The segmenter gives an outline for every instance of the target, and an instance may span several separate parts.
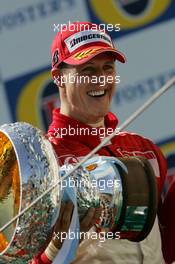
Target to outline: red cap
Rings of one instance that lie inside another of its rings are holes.
[[[113,53],[115,59],[123,63],[126,61],[125,56],[114,47],[111,37],[103,30],[100,30],[98,25],[88,22],[75,22],[68,25],[65,25],[60,32],[57,33],[53,41],[51,49],[52,57],[52,69],[57,68],[60,63],[63,62],[73,65],[77,65],[82,64],[86,62],[102,52],[106,52],[108,51]]]

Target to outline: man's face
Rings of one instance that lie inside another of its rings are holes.
[[[61,93],[64,94],[64,106],[71,117],[75,118],[85,123],[95,123],[101,121],[106,114],[108,112],[115,86],[115,67],[114,58],[112,54],[108,53],[103,53],[98,55],[91,60],[84,64],[76,66],[69,65],[66,69],[62,69],[65,83],[61,89]],[[76,80],[70,79],[70,76],[74,76]]]

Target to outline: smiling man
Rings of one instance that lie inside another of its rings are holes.
[[[88,124],[100,125],[104,126],[104,116],[107,114],[115,87],[115,69],[114,56],[111,54],[106,52],[106,53],[99,54],[93,58],[92,58],[90,62],[86,62],[85,64],[72,67],[71,65],[61,66],[60,72],[64,79],[68,81],[70,74],[76,76],[74,83],[67,82],[67,83],[60,84],[60,88],[61,108],[60,112],[65,115],[77,119],[83,123]],[[111,77],[110,83],[107,82],[108,77]],[[103,83],[101,77],[105,77],[103,79]]]
[[[53,120],[48,132],[48,137],[54,147],[60,165],[78,160],[82,157],[86,155],[102,141],[99,131],[102,127],[113,132],[118,123],[117,117],[109,111],[110,104],[117,84],[115,60],[125,63],[125,56],[115,48],[109,35],[105,32],[98,30],[92,30],[93,24],[86,22],[78,22],[74,24],[74,29],[68,28],[62,32],[58,32],[53,41],[51,50],[52,54],[52,76],[59,89],[61,104],[60,109],[55,109],[53,113]],[[85,239],[79,246],[77,253],[77,257],[73,263],[80,264],[98,264],[102,263],[109,264],[163,264],[164,260],[162,255],[160,235],[157,218],[152,229],[152,230],[145,240],[138,243],[129,241],[125,239],[115,240],[106,240],[103,244],[99,244],[99,239]],[[133,133],[123,132],[117,135],[106,145],[98,151],[98,155],[119,157],[128,156],[133,156],[137,153],[142,156],[146,157],[152,165],[156,176],[159,199],[166,173],[166,162],[160,150],[150,140]],[[61,243],[53,238],[44,252],[34,259],[32,263],[51,263],[58,252],[57,248],[60,248]],[[62,223],[66,223],[66,229],[69,226],[72,212],[72,207],[68,203],[62,210],[58,219],[55,230],[60,232],[66,230]],[[89,230],[92,226],[97,218],[97,212],[93,209],[85,218],[82,223],[82,230]],[[74,128],[80,132],[84,129],[89,134],[66,134],[60,137],[59,131],[69,127]],[[69,76],[74,76],[74,82],[70,81]],[[95,127],[98,134],[91,133]]]
[[[74,118],[86,124],[97,124],[101,121],[103,124],[104,117],[108,111],[115,87],[115,82],[119,82],[119,78],[116,78],[115,63],[116,59],[124,63],[125,59],[124,55],[117,50],[115,48],[109,35],[99,30],[93,31],[93,24],[89,23],[76,23],[77,32],[72,32],[71,29],[63,32],[57,35],[52,45],[52,54],[53,58],[52,65],[52,75],[60,89],[59,88],[61,103],[61,108],[60,112],[66,115]],[[74,76],[74,82],[70,82],[70,77]],[[79,31],[82,27],[87,30]]]

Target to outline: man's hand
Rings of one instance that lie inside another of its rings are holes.
[[[60,239],[62,238],[61,233],[65,232],[66,233],[68,232],[71,221],[74,206],[71,201],[66,203],[62,203],[60,210],[59,216],[55,225],[54,232],[52,239],[52,241],[55,247],[59,249],[60,249],[63,243],[65,238],[64,239]],[[101,214],[102,209],[100,208],[90,208],[87,213],[85,217],[81,220],[80,225],[80,232],[88,232],[89,230],[95,223],[99,218]]]

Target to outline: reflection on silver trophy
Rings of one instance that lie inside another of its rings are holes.
[[[103,209],[100,218],[96,224],[97,228],[101,230],[106,231],[120,232],[120,238],[127,239],[134,241],[141,241],[148,235],[153,225],[155,219],[157,208],[157,193],[154,173],[152,167],[146,159],[142,157],[127,157],[118,159],[113,157],[99,156],[97,155],[85,162],[79,169],[74,172],[68,180],[62,182],[63,187],[68,184],[77,189],[77,200],[79,211],[79,218],[81,219],[87,212],[90,207],[96,207],[100,205]],[[61,173],[63,176],[74,167],[70,165],[65,165],[60,168]]]

